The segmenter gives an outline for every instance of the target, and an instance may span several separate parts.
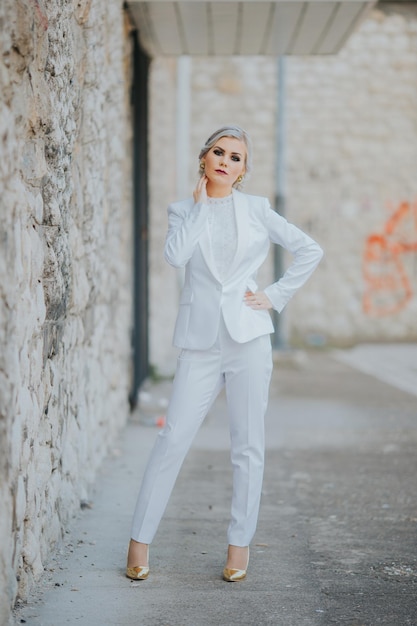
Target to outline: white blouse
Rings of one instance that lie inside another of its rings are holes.
[[[222,198],[208,198],[208,203],[210,210],[208,215],[209,229],[212,252],[220,278],[224,280],[233,260],[236,251],[237,243],[237,229],[234,210],[233,195]]]

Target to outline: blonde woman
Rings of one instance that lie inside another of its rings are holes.
[[[211,135],[199,154],[200,176],[192,198],[171,204],[168,210],[169,224],[165,247],[165,258],[173,267],[185,267],[185,277],[174,334],[174,343],[180,350],[165,427],[159,434],[147,465],[133,518],[126,574],[131,579],[143,580],[149,576],[149,548],[164,512],[183,461],[195,435],[220,390],[225,386],[228,406],[233,474],[233,491],[230,522],[227,533],[228,548],[223,577],[226,581],[242,581],[246,576],[249,559],[249,546],[256,529],[264,470],[264,418],[272,369],[270,334],[273,330],[269,309],[280,311],[311,275],[322,257],[322,249],[310,237],[272,210],[267,198],[247,195],[239,191],[251,168],[251,142],[246,132],[237,126],[225,126]],[[282,246],[293,255],[292,264],[278,281],[260,291],[256,281],[257,273],[267,256],[271,242]]]

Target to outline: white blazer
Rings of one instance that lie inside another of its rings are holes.
[[[236,342],[243,343],[274,330],[269,312],[265,310],[257,311],[244,304],[244,295],[247,290],[258,291],[256,279],[258,270],[266,259],[271,242],[278,244],[293,254],[293,261],[281,278],[263,290],[271,301],[274,309],[280,312],[294,294],[308,279],[320,261],[323,251],[315,241],[270,208],[268,198],[252,196],[233,190],[233,195],[237,232],[237,249],[228,273],[222,282],[217,273],[210,243],[208,220],[209,205],[201,203],[195,204],[192,198],[171,204],[168,208],[169,223],[164,252],[166,260],[174,267],[185,267],[185,277],[174,334],[173,344],[181,348],[203,350],[211,348],[217,337],[221,312],[230,335]]]

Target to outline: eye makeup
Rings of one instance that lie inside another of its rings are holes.
[[[223,156],[224,154],[224,150],[220,148],[215,148],[214,147],[213,152],[216,156]],[[237,162],[240,162],[241,159],[241,155],[238,153],[233,153],[232,152],[231,159]]]

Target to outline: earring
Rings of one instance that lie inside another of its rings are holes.
[[[199,167],[201,171],[204,171],[205,167],[205,165],[204,161],[201,161]]]
[[[243,175],[239,175],[237,179],[237,182],[240,183],[241,183],[243,179]]]

